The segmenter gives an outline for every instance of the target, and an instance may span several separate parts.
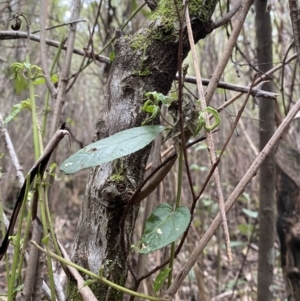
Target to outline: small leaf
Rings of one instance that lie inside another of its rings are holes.
[[[24,62],[23,64],[25,68],[30,69],[31,65],[32,64],[28,63]]]
[[[152,125],[150,126],[144,126],[133,128],[119,132],[109,137],[91,144],[75,153],[62,163],[60,170],[67,174],[74,173],[82,169],[97,166],[114,160],[133,153],[143,148],[155,139],[156,136],[166,128],[164,126],[156,125]]]
[[[82,287],[88,286],[93,284],[98,283],[98,280],[93,279],[89,279],[85,281],[84,282]]]
[[[54,83],[54,84],[58,82],[58,77],[57,73],[56,73],[52,75],[51,78],[52,83]]]
[[[28,99],[24,100],[26,101],[21,101],[21,102],[13,106],[9,115],[5,118],[4,122],[4,126],[5,125],[18,115],[22,110],[26,108],[31,109],[30,100]]]
[[[161,288],[165,280],[168,276],[171,270],[171,268],[165,268],[164,270],[160,271],[160,272],[155,279],[153,285],[154,292],[157,293]]]
[[[28,83],[26,79],[22,76],[21,77],[18,73],[14,79],[14,86],[16,93],[16,94],[20,94],[20,93],[28,88]]]
[[[159,93],[155,91],[151,92],[146,92],[145,95],[148,99],[153,101],[155,104],[159,104],[160,102],[165,103],[165,100],[166,96],[161,93]]]
[[[109,53],[109,60],[111,64],[114,60],[115,58],[115,52],[113,51]]]
[[[49,166],[49,173],[52,173],[56,167],[57,165],[55,162],[53,163]]]
[[[254,211],[243,208],[242,211],[247,215],[252,218],[257,218],[258,216],[258,212],[256,211]]]
[[[205,207],[207,207],[213,204],[214,202],[210,199],[203,199],[202,202]]]
[[[49,241],[49,235],[45,236],[42,240],[42,242],[44,245],[48,245]]]
[[[36,85],[41,85],[45,83],[45,78],[42,76],[38,77],[37,77],[33,80],[33,84]]]
[[[31,110],[32,106],[31,108],[31,102],[29,98],[23,101],[21,101],[22,108]]]
[[[247,235],[251,234],[251,233],[253,230],[253,225],[249,224],[239,224],[238,226],[238,230],[240,231],[242,235]]]
[[[17,286],[14,290],[14,292],[18,292],[22,291],[22,290],[24,286],[24,284],[21,284]]]
[[[139,252],[143,254],[147,254],[154,251],[162,248],[173,242],[179,238],[184,232],[189,224],[191,218],[189,208],[181,206],[174,211],[171,205],[166,203],[162,203],[154,209],[151,215],[147,220],[144,233],[141,239],[140,244],[142,248]]]

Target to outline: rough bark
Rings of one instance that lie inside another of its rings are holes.
[[[170,0],[160,1],[149,22],[133,36],[123,36],[121,32],[117,32],[115,47],[115,59],[112,66],[105,94],[106,106],[97,123],[96,128],[95,140],[100,140],[122,130],[138,126],[143,122],[145,116],[141,111],[145,91],[157,91],[167,95],[177,70],[178,56],[178,24],[174,1]],[[72,259],[78,264],[98,273],[101,266],[104,266],[104,274],[109,280],[124,286],[127,274],[126,257],[130,250],[131,238],[139,206],[133,206],[126,217],[125,228],[126,239],[125,248],[121,242],[119,224],[124,212],[124,209],[138,185],[143,180],[145,165],[149,154],[150,146],[134,154],[117,161],[94,168],[90,173],[80,217]],[[211,17],[217,1],[211,1],[208,7],[202,7],[201,1],[189,1],[190,11],[192,15],[194,35],[196,42],[207,35]],[[96,297],[100,300],[122,300],[122,294],[98,283],[93,288]],[[186,32],[184,32],[183,43],[183,57],[190,51]]]
[[[274,256],[275,217],[276,213],[275,206],[275,179],[274,156],[274,152],[272,152],[262,165],[260,170],[259,217],[259,251],[258,274],[258,286],[257,301],[270,301],[273,299],[271,286],[273,278]],[[255,4],[256,10],[255,25],[256,23],[257,51],[257,57],[259,69],[263,73],[272,68],[272,30],[270,14],[267,10],[267,0],[256,0]],[[261,151],[271,138],[274,132],[275,123],[274,116],[274,109],[275,105],[274,101],[263,98],[259,98],[259,125],[260,147]],[[264,84],[265,89],[270,91],[272,88],[272,83]]]
[[[300,300],[300,216],[300,156],[298,152],[287,144],[285,141],[281,141],[276,152],[276,171],[277,175],[276,179],[277,197],[278,212],[277,225],[277,230],[280,241],[281,253],[281,262],[289,301]]]

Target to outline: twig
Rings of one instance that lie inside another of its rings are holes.
[[[31,32],[31,34],[35,34],[39,32],[43,32],[41,31],[44,30],[46,31],[61,27],[75,23],[86,22],[90,22],[86,19],[79,19],[77,20],[73,20],[66,22],[65,22],[61,24],[55,25],[44,29],[38,30]]]
[[[245,0],[245,1],[242,6],[241,11],[234,28],[231,34],[224,52],[223,53],[221,58],[213,74],[210,82],[207,89],[206,94],[206,100],[208,106],[216,89],[219,81],[230,58],[232,54],[233,49],[239,36],[240,32],[242,28],[246,17],[251,6],[254,1],[255,0]]]
[[[226,216],[224,208],[224,198],[223,196],[218,168],[216,168],[213,175],[214,175],[215,183],[218,196],[220,213],[222,217],[222,225],[223,229],[227,256],[230,263],[232,260],[232,255],[230,245],[230,240]],[[207,106],[203,88],[201,78],[198,61],[196,53],[191,25],[189,16],[188,7],[186,13],[186,20],[189,38],[191,49],[194,65],[197,81],[197,86],[202,108],[204,110]],[[216,157],[215,148],[211,131],[207,131],[207,139],[208,149],[212,165],[214,165],[217,161]],[[206,122],[206,124],[209,125],[209,115],[206,111],[204,115]]]
[[[54,102],[57,95],[57,91],[50,79],[49,72],[47,65],[46,43],[45,40],[45,26],[47,17],[47,13],[48,9],[47,10],[46,4],[48,4],[48,1],[41,1],[40,16],[40,28],[41,26],[40,35],[40,47],[41,55],[40,53],[41,59],[41,63],[46,84],[49,91],[52,99],[53,101]]]
[[[226,24],[237,12],[240,8],[242,4],[242,0],[239,0],[232,8],[229,12],[226,13],[221,19],[214,22],[213,22],[210,27],[212,31],[213,30]]]
[[[53,118],[50,132],[50,136],[54,135],[55,132],[60,122],[61,111],[63,106],[67,88],[71,64],[73,50],[74,48],[76,32],[76,23],[70,25],[70,29],[67,42],[68,44],[61,75],[59,79],[57,92],[57,98],[54,106],[53,113]],[[76,20],[80,17],[81,0],[74,0],[73,3],[73,8],[72,13],[71,20]]]
[[[217,85],[218,88],[222,88],[228,90],[245,93],[248,93],[250,89],[249,87],[228,83],[221,81],[219,81]],[[263,90],[261,90],[259,85],[259,87],[253,88],[251,91],[251,95],[257,97],[261,97],[273,99],[277,99],[278,95],[278,93],[270,92]],[[188,83],[191,83],[196,84],[196,77],[192,76],[185,76],[184,81]],[[209,79],[202,78],[202,85],[206,86],[209,85],[210,81]],[[178,75],[176,75],[176,79],[178,79]]]
[[[283,63],[281,63],[271,69],[263,74],[260,75],[255,81],[253,85],[256,86],[260,83],[268,79],[271,74],[282,68],[293,60],[297,58],[297,54],[294,54]],[[220,106],[218,107],[218,111],[220,112],[225,108],[227,107],[237,99],[243,95],[244,94],[240,92],[233,97],[231,98]]]
[[[18,31],[0,31],[0,40],[11,39],[23,39],[27,38],[27,34],[26,32]],[[87,53],[81,49],[74,48],[72,51],[74,53],[81,56],[85,56],[86,55],[91,58],[93,57],[91,53]],[[109,58],[105,56],[95,54],[95,59],[100,62],[104,63],[109,64],[110,62]],[[48,39],[45,39],[45,43],[50,46],[54,47],[59,48],[61,43],[60,42]],[[38,42],[40,42],[40,36],[36,35],[30,34],[29,38],[33,41]],[[63,45],[62,48],[63,50],[67,50],[67,45]]]
[[[11,140],[9,134],[7,130],[4,126],[3,119],[1,112],[0,113],[0,131],[7,150],[10,156],[14,167],[15,167],[17,179],[20,186],[20,187],[23,185],[24,181],[24,176],[22,170],[22,168],[19,162],[18,158]]]

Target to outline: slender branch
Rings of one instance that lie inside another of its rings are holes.
[[[229,12],[228,12],[220,19],[216,21],[211,24],[211,30],[213,30],[226,24],[238,11],[241,8],[242,4],[242,0],[239,0],[232,8]]]
[[[224,204],[224,198],[222,190],[220,178],[218,168],[216,168],[213,175],[214,177],[218,198],[219,208],[222,219],[222,225],[225,243],[228,260],[230,263],[232,260],[232,255],[230,245],[230,238],[228,229],[227,218],[225,213]],[[186,16],[186,21],[187,25],[188,33],[194,65],[197,81],[197,86],[201,105],[203,111],[207,108],[206,99],[204,93],[198,61],[196,53],[191,24],[189,16],[188,8],[187,7]],[[207,130],[207,140],[208,150],[210,157],[212,165],[216,164],[217,160],[213,138],[211,132]],[[204,111],[204,117],[208,127],[210,122],[209,119],[209,114]]]
[[[53,113],[53,118],[50,133],[51,137],[54,134],[60,122],[61,113],[66,93],[71,65],[72,56],[75,42],[76,28],[77,24],[71,24],[67,41],[67,49],[61,74],[58,84],[58,92],[56,101],[54,106]],[[71,20],[76,20],[80,17],[81,0],[73,0],[73,6]]]
[[[50,79],[49,72],[47,65],[46,43],[45,40],[45,29],[47,17],[47,9],[48,1],[44,1],[42,0],[41,2],[40,15],[40,28],[41,26],[40,35],[40,47],[41,55],[40,53],[41,59],[41,63],[45,80],[46,84],[51,96],[52,100],[54,101],[57,95],[57,91]]]
[[[297,58],[297,54],[294,54],[283,63],[281,63],[274,67],[268,71],[264,73],[259,75],[259,76],[255,81],[253,85],[256,86],[262,82],[266,80],[268,80],[269,76],[279,70],[292,61]],[[220,112],[227,107],[236,100],[244,94],[240,92],[230,99],[222,104],[222,105],[218,107],[218,112]]]
[[[0,31],[0,40],[17,39],[25,39],[27,38],[27,34],[26,32],[18,31]],[[74,53],[81,56],[87,56],[91,58],[95,57],[95,61],[96,60],[103,63],[109,64],[110,62],[109,58],[105,56],[95,54],[93,55],[90,53],[83,50],[74,48],[72,51]],[[46,44],[54,47],[59,48],[59,47],[61,43],[57,41],[48,39],[45,39]],[[31,33],[29,37],[31,41],[39,42],[41,40],[40,36],[32,34]],[[67,50],[67,45],[63,45],[62,48],[63,50]]]
[[[249,10],[254,0],[245,0],[243,4],[241,9],[241,13],[240,13],[234,28],[231,34],[224,52],[213,74],[210,82],[207,89],[206,94],[206,100],[208,106],[216,89],[219,81],[230,58],[232,54],[232,52],[240,33]]]
[[[249,87],[238,85],[233,84],[220,81],[217,85],[218,88],[222,88],[228,90],[245,93],[245,94],[249,92],[250,91],[250,87]],[[279,94],[262,90],[261,91],[260,86],[256,87],[251,90],[251,95],[257,97],[263,97],[273,99],[277,99],[277,98]],[[191,83],[196,84],[196,77],[192,76],[185,76],[184,81],[188,83]],[[206,86],[210,84],[210,79],[208,79],[202,78],[202,85]],[[178,75],[176,75],[176,79],[178,79]],[[266,81],[262,82],[265,83]]]
[[[46,31],[50,30],[64,26],[69,25],[75,23],[86,22],[90,22],[86,19],[79,19],[77,20],[73,20],[60,24],[49,27],[44,29]],[[35,34],[40,32],[43,30],[37,30],[30,33]]]
[[[15,167],[16,171],[16,174],[20,188],[24,182],[24,176],[22,170],[22,168],[20,164],[16,153],[9,134],[7,130],[4,126],[3,119],[1,112],[0,113],[0,132],[2,136],[5,146],[10,156],[14,167]]]

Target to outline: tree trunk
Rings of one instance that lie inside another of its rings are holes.
[[[145,92],[154,91],[167,94],[175,77],[178,60],[178,18],[173,0],[165,0],[160,2],[150,18],[150,21],[133,36],[123,36],[121,32],[116,32],[115,53],[115,59],[111,67],[110,75],[105,93],[106,106],[97,123],[96,128],[95,140],[103,139],[125,129],[140,126],[145,118],[145,114],[141,112]],[[104,267],[103,275],[112,281],[120,285],[124,285],[127,277],[126,259],[130,249],[132,235],[139,207],[134,205],[126,216],[125,227],[125,246],[121,241],[119,224],[125,208],[133,193],[142,180],[144,175],[145,165],[149,154],[150,146],[134,154],[108,164],[92,169],[90,173],[80,217],[72,258],[74,262],[98,274],[100,269]],[[189,1],[189,7],[191,15],[195,41],[207,35],[211,17],[217,1],[211,1],[208,7],[201,7],[201,1]],[[117,291],[113,290],[102,284],[97,284],[92,288],[98,300],[122,300],[122,295]],[[183,57],[187,55],[189,48],[186,30],[184,31],[183,40]],[[182,0],[176,2],[181,12]]]
[[[278,211],[277,226],[277,230],[280,241],[281,253],[281,261],[284,279],[285,279],[287,293],[289,301],[293,301],[300,300],[300,233],[300,158],[299,152],[289,146],[286,141],[280,141],[276,155],[276,169],[277,177],[276,182]]]
[[[272,152],[262,165],[260,170],[259,217],[259,251],[258,274],[258,286],[257,301],[269,301],[273,299],[271,286],[273,278],[274,258],[275,213],[275,180],[274,157],[274,152]],[[257,47],[257,58],[259,69],[263,73],[272,68],[272,31],[270,14],[267,10],[267,0],[256,0],[255,4],[256,10],[256,14],[255,21],[256,25]],[[275,125],[274,114],[275,103],[265,98],[259,98],[259,120],[260,149],[262,150],[273,134]],[[263,86],[268,91],[272,91],[272,84],[268,83]]]

